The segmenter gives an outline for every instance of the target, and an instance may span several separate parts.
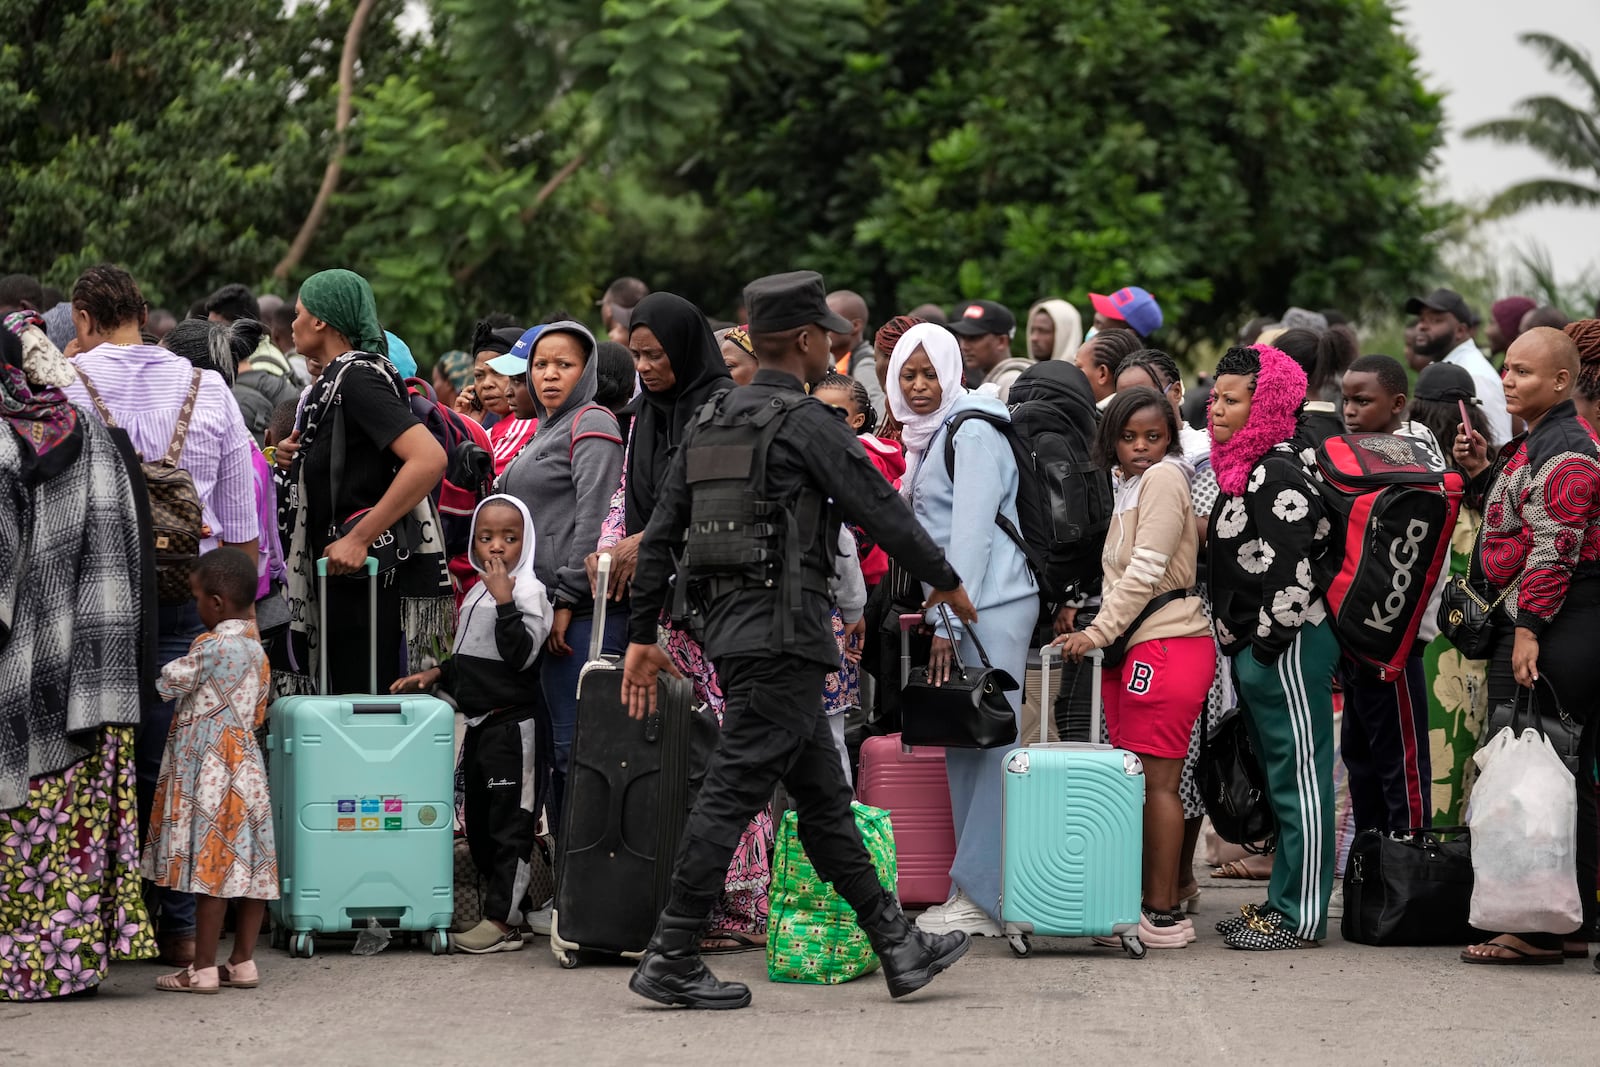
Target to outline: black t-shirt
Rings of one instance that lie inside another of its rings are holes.
[[[305,484],[308,492],[309,541],[315,555],[320,556],[331,541],[330,528],[336,515],[340,523],[355,512],[374,506],[388,490],[401,463],[389,450],[389,446],[412,426],[421,425],[410,409],[408,401],[397,394],[378,369],[357,364],[345,374],[333,407],[322,418],[315,437],[306,454]],[[331,507],[335,429],[338,419],[344,418],[345,453],[338,506]]]

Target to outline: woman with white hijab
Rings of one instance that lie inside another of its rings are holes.
[[[1002,513],[1015,525],[1019,474],[1008,443],[993,422],[1010,420],[1000,400],[963,390],[963,365],[957,341],[943,326],[924,323],[908,329],[895,346],[887,375],[889,404],[901,426],[909,467],[902,484],[916,517],[962,577],[978,609],[980,638],[994,666],[1023,679],[1029,642],[1039,614],[1038,591],[1022,553],[996,525],[995,516]],[[950,900],[919,917],[918,925],[929,932],[965,931],[974,936],[1003,936],[999,913],[1001,846],[1001,776],[1005,748],[983,750],[947,749],[946,764],[957,844]],[[959,621],[933,610],[925,620],[935,633],[928,667],[931,680],[943,680],[960,663],[976,667],[981,661],[971,634]],[[954,468],[946,464],[946,437],[953,433]],[[1020,722],[1021,692],[1009,696]],[[973,414],[952,428],[953,421],[968,412]]]

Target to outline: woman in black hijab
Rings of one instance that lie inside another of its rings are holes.
[[[630,323],[629,344],[643,389],[631,441],[626,477],[626,531],[630,538],[642,533],[655,506],[657,490],[666,473],[672,450],[680,443],[687,424],[705,402],[733,385],[716,340],[704,316],[693,304],[674,294],[662,292],[647,295],[634,309]]]
[[[715,338],[702,313],[691,303],[671,293],[652,293],[635,306],[630,319],[629,344],[642,387],[633,424],[624,479],[623,532],[627,535],[609,550],[613,556],[613,596],[620,600],[633,573],[639,541],[653,511],[674,450],[681,444],[688,425],[705,402],[734,386]],[[764,945],[773,826],[770,812],[762,811],[746,829],[729,868],[724,894],[714,909],[711,929],[702,942],[702,952],[736,952]],[[696,702],[703,702],[721,719],[725,701],[711,661],[687,632],[669,627],[665,644],[677,668],[693,683]]]

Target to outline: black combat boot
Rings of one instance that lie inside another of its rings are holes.
[[[629,983],[629,988],[637,994],[661,1004],[699,1009],[720,1010],[744,1008],[751,1004],[751,992],[745,984],[719,981],[699,957],[699,946],[706,920],[689,918],[675,913],[669,908],[661,916],[654,934]]]
[[[965,954],[970,946],[970,937],[964,932],[931,934],[916,927],[906,919],[895,897],[885,891],[870,914],[859,915],[859,920],[879,958],[892,998],[899,998],[920,989]]]

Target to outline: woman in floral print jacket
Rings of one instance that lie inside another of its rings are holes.
[[[1597,716],[1593,711],[1600,672],[1594,652],[1594,634],[1600,630],[1600,449],[1593,430],[1578,416],[1572,395],[1585,364],[1600,361],[1600,344],[1581,350],[1568,335],[1552,328],[1537,328],[1519,337],[1507,353],[1503,382],[1508,411],[1528,424],[1528,432],[1505,446],[1491,465],[1482,435],[1456,433],[1455,458],[1473,478],[1468,498],[1481,497],[1484,521],[1477,549],[1479,571],[1487,578],[1495,597],[1514,589],[1502,602],[1487,678],[1490,708],[1512,700],[1518,688],[1544,679],[1566,713],[1584,725],[1579,748],[1579,768],[1593,767]],[[1463,952],[1465,962],[1490,964],[1561,963],[1564,933],[1574,955],[1588,950],[1582,932],[1505,932]],[[1577,875],[1586,931],[1600,916],[1596,900],[1597,819],[1595,789],[1590,773],[1577,774]]]
[[[1212,603],[1219,645],[1232,659],[1240,703],[1267,781],[1268,798],[1280,831],[1265,905],[1245,905],[1240,916],[1217,924],[1229,947],[1256,950],[1306,948],[1325,936],[1334,868],[1332,679],[1339,652],[1320,589],[1312,578],[1312,562],[1326,552],[1331,526],[1307,469],[1296,434],[1307,387],[1305,374],[1296,362],[1275,347],[1260,345],[1230,349],[1219,362],[1210,412],[1213,467],[1220,492],[1212,513],[1208,546]]]

